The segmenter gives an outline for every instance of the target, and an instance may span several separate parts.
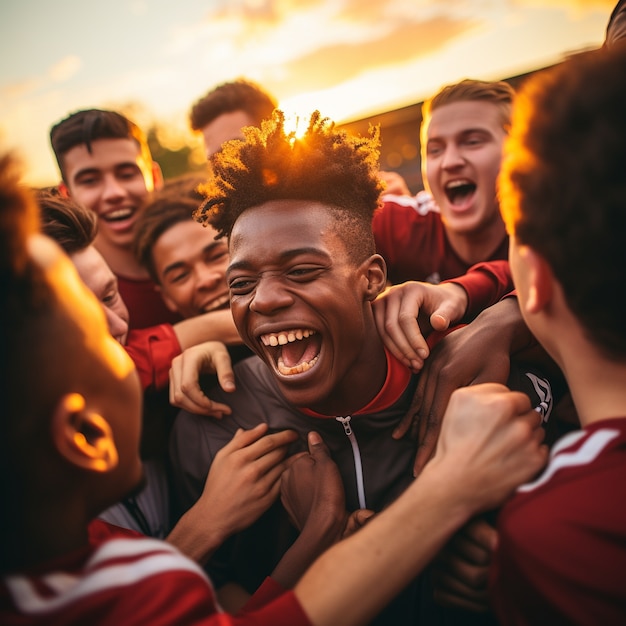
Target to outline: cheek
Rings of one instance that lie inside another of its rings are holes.
[[[98,186],[87,189],[83,189],[73,192],[71,197],[74,201],[88,209],[97,213],[97,210],[100,197],[102,194],[102,188]]]

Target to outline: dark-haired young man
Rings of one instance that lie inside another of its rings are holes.
[[[95,244],[118,279],[120,292],[130,311],[130,328],[141,328],[179,321],[180,317],[168,310],[145,269],[135,259],[132,248],[135,224],[151,192],[164,184],[160,168],[153,160],[145,135],[138,126],[124,116],[114,111],[94,109],[87,109],[73,113],[53,126],[50,132],[50,140],[62,179],[59,188],[62,194],[71,196],[75,201],[94,212],[98,218],[98,233]]]
[[[342,476],[348,510],[367,509],[379,511],[391,503],[412,482],[413,441],[392,439],[392,432],[406,412],[417,380],[385,347],[376,329],[371,303],[386,286],[385,261],[375,252],[371,223],[382,185],[377,176],[377,138],[356,138],[336,130],[333,125],[314,113],[305,136],[298,140],[286,133],[282,116],[278,113],[273,120],[248,134],[245,142],[229,142],[211,161],[215,177],[206,187],[207,200],[197,215],[229,239],[230,261],[227,273],[233,317],[244,342],[261,358],[248,360],[236,366],[237,390],[226,397],[215,389],[208,394],[232,407],[232,415],[217,421],[183,412],[178,417],[173,430],[172,451],[180,490],[192,505],[215,455],[237,428],[267,422],[272,429],[292,428],[304,436],[310,430],[317,430],[327,443]],[[240,537],[228,559],[224,580],[235,580],[252,591],[289,543],[290,536],[281,537],[280,511],[273,511],[279,519],[265,519]],[[379,618],[381,623],[413,623],[419,613],[433,609],[423,582],[417,581]],[[538,404],[530,380],[522,374],[518,380]]]
[[[500,183],[501,209],[511,238],[510,261],[521,310],[528,326],[558,364],[566,377],[582,428],[565,436],[552,448],[551,461],[541,477],[520,489],[498,517],[499,538],[492,573],[491,599],[501,624],[622,624],[626,605],[626,503],[622,495],[626,477],[626,338],[624,326],[626,298],[621,287],[626,279],[623,249],[626,230],[626,180],[623,169],[626,158],[626,45],[616,41],[612,46],[574,56],[562,64],[527,81],[514,106],[512,133],[506,144]]]
[[[259,126],[264,119],[270,118],[277,105],[275,99],[258,85],[249,80],[239,79],[234,81],[222,83],[211,90],[195,102],[190,111],[190,123],[193,130],[202,134],[207,159],[220,150],[223,143],[229,140],[243,138],[242,128],[248,126]]]

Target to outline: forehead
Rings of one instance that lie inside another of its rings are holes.
[[[153,259],[156,264],[163,262],[171,263],[174,259],[184,261],[192,258],[200,250],[208,246],[216,244],[221,245],[226,245],[226,239],[215,240],[216,232],[211,225],[203,226],[194,220],[190,219],[178,222],[166,229],[156,240],[152,249]]]
[[[98,139],[91,142],[91,151],[87,150],[87,144],[81,144],[73,147],[64,155],[63,160],[66,175],[70,177],[81,170],[93,168],[100,169],[107,169],[125,163],[143,163],[143,159],[139,145],[133,138],[108,139]]]
[[[230,238],[231,265],[238,262],[277,262],[295,252],[308,251],[335,256],[347,254],[341,243],[341,236],[334,227],[336,222],[332,208],[320,203],[304,200],[271,201],[245,210],[235,223]]]
[[[209,156],[219,151],[223,143],[229,140],[243,138],[242,128],[254,124],[246,112],[242,111],[232,111],[219,116],[202,128],[202,133],[207,154]]]
[[[486,129],[493,133],[500,131],[504,132],[502,126],[502,113],[499,106],[489,101],[474,100],[455,102],[443,105],[433,111],[426,125],[428,139],[453,136],[471,129]]]

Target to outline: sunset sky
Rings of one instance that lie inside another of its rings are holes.
[[[136,104],[137,122],[145,126],[155,119],[166,122],[174,134],[192,142],[187,126],[189,105],[217,84],[242,76],[255,80],[276,96],[283,109],[305,115],[316,108],[340,123],[420,101],[442,85],[463,78],[501,79],[557,62],[567,53],[601,45],[614,0],[109,0],[97,2],[90,0],[4,0],[0,9],[0,147],[16,149],[26,165],[27,181],[35,185],[54,184],[58,177],[48,141],[49,127],[74,110],[91,107],[114,108]]]

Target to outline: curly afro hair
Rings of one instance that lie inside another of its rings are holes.
[[[371,233],[371,224],[383,186],[378,176],[379,127],[371,128],[369,137],[354,136],[335,128],[335,124],[316,111],[311,115],[306,133],[300,138],[285,129],[285,115],[278,109],[271,119],[263,122],[261,128],[249,127],[244,129],[245,140],[228,141],[221,151],[211,158],[212,177],[201,189],[207,199],[194,214],[195,219],[204,224],[211,224],[218,233],[218,237],[229,236],[238,217],[247,209],[275,200],[302,200],[321,203],[331,208],[347,230],[346,246],[352,257],[373,253],[373,239]]]

